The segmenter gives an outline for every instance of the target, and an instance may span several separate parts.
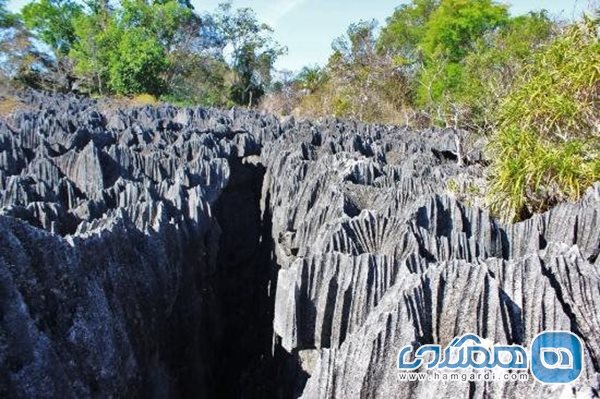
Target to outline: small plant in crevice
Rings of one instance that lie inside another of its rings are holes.
[[[448,192],[458,200],[465,203],[466,205],[471,207],[475,206],[480,207],[484,207],[484,183],[482,179],[471,177],[473,176],[461,176],[449,179],[446,183],[446,188]]]

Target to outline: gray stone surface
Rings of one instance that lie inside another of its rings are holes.
[[[589,398],[598,394],[598,346],[600,340],[598,252],[600,243],[600,184],[593,186],[578,204],[562,204],[549,212],[514,225],[504,225],[492,219],[488,213],[459,202],[445,191],[445,181],[461,176],[476,180],[482,175],[478,164],[467,160],[460,167],[453,142],[444,137],[452,132],[415,132],[333,123],[314,132],[287,132],[279,141],[266,144],[263,156],[268,167],[266,179],[271,200],[274,237],[279,238],[275,251],[281,266],[276,293],[274,328],[277,340],[289,352],[296,353],[310,376],[301,396],[306,398],[505,397],[567,397],[576,394]],[[528,345],[536,334],[545,330],[571,330],[583,338],[585,345],[585,371],[580,380],[567,386],[551,387],[532,381],[525,383],[481,382],[401,382],[395,367],[398,352],[404,345],[447,344],[456,336],[473,332],[496,343]]]
[[[215,347],[221,347],[223,302],[219,297],[217,261],[221,229],[214,214],[217,202],[231,178],[230,159],[246,158],[259,154],[261,142],[278,134],[280,124],[273,118],[239,111],[181,110],[166,107],[136,109],[101,113],[98,105],[88,100],[29,93],[28,101],[38,110],[23,112],[0,124],[0,397],[116,397],[212,396],[216,389]]]
[[[560,206],[518,224],[504,225],[447,190],[448,181],[483,183],[483,142],[460,132],[436,130],[415,131],[332,119],[314,122],[278,119],[254,112],[154,107],[111,111],[88,99],[31,92],[22,95],[32,109],[0,122],[0,397],[303,397],[307,398],[554,397],[598,395],[600,363],[600,183],[589,189],[580,202]],[[584,338],[585,370],[580,380],[568,386],[546,386],[536,383],[400,382],[395,364],[398,351],[403,345],[446,344],[457,335],[474,332],[494,342],[527,344],[538,332],[552,329],[570,330]]]

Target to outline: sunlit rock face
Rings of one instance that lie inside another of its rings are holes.
[[[565,204],[513,226],[501,223],[470,201],[448,189],[449,183],[478,187],[484,183],[484,142],[459,132],[433,129],[421,131],[329,119],[317,122],[285,120],[250,111],[226,111],[165,107],[113,110],[88,99],[30,92],[22,96],[31,107],[0,123],[0,397],[303,397],[307,398],[474,397],[532,397],[595,396],[600,388],[598,373],[600,366],[600,184],[590,188],[579,203]],[[564,386],[542,385],[531,378],[529,382],[401,382],[396,365],[399,350],[406,345],[447,344],[456,336],[472,332],[495,343],[528,345],[536,334],[545,330],[569,330],[580,336],[584,344],[584,372],[577,382]]]
[[[600,238],[600,185],[593,186],[579,203],[561,205],[547,213],[510,226],[497,222],[486,211],[471,207],[446,193],[446,182],[468,178],[476,181],[482,174],[478,146],[470,147],[468,138],[463,138],[462,154],[447,132],[432,131],[418,132],[333,122],[309,129],[295,128],[263,147],[263,158],[268,170],[265,181],[273,217],[274,250],[280,268],[276,293],[274,328],[277,343],[296,356],[308,379],[300,394],[305,398],[406,397],[559,397],[576,393],[585,397],[597,395],[600,340],[600,282],[598,273]],[[494,343],[529,345],[534,336],[544,330],[568,330],[584,339],[584,373],[578,381],[566,386],[545,386],[530,378],[530,382],[403,382],[396,367],[398,353],[404,345],[449,344],[454,337],[472,332]]]

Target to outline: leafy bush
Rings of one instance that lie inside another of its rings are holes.
[[[530,66],[526,67],[522,77],[502,103],[497,115],[498,128],[491,141],[490,150],[493,163],[490,174],[489,200],[491,209],[506,220],[517,220],[523,218],[534,212],[543,211],[560,201],[575,200],[595,181],[600,180],[600,112],[598,98],[600,91],[600,44],[598,38],[598,20],[587,19],[582,23],[568,28],[565,33],[541,51]]]
[[[112,54],[109,72],[110,77],[109,84],[117,94],[134,94],[147,92],[154,95],[161,95],[165,89],[165,84],[161,74],[168,68],[168,61],[160,44],[155,38],[146,34],[143,29],[133,28],[124,31],[118,46]]]

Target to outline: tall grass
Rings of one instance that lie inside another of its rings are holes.
[[[490,174],[489,203],[493,211],[506,220],[519,220],[534,212],[540,212],[561,201],[578,199],[586,188],[600,179],[600,46],[598,35],[599,21],[587,18],[581,23],[570,27],[558,38],[539,53],[501,105],[497,114],[497,130],[491,139],[490,152],[493,162]]]

